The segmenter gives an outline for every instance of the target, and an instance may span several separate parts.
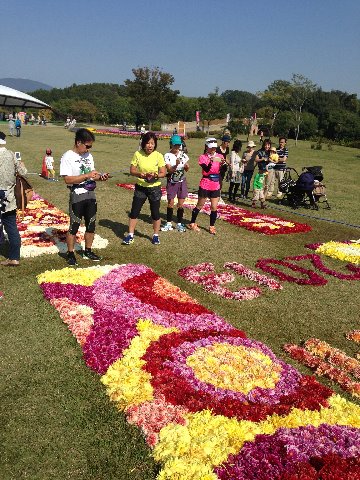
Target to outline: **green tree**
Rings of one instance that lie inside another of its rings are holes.
[[[53,108],[57,115],[64,118],[69,114],[74,117],[75,117],[77,121],[89,122],[89,123],[94,121],[98,114],[97,107],[88,101],[87,100],[69,99],[64,99],[53,103]]]
[[[211,121],[225,116],[227,112],[226,109],[227,109],[226,104],[223,98],[218,94],[219,90],[217,86],[214,92],[208,94],[206,98],[203,97],[199,99],[200,101],[200,110],[203,121],[207,122],[207,132],[209,133]]]
[[[261,94],[261,98],[268,103],[274,108],[274,113],[272,123],[272,128],[279,112],[285,110],[290,110],[293,114],[295,125],[295,142],[296,144],[300,133],[300,128],[303,118],[303,109],[306,102],[311,96],[316,89],[316,85],[311,80],[300,74],[293,74],[291,81],[276,80]]]
[[[233,118],[248,118],[260,108],[262,102],[258,96],[249,92],[236,90],[226,90],[220,95],[224,100],[227,106],[227,113],[230,113]]]
[[[268,86],[268,88],[263,92],[259,92],[258,94],[262,101],[265,106],[262,108],[266,109],[266,117],[264,117],[270,125],[271,136],[273,134],[274,124],[277,117],[280,112],[289,109],[290,91],[290,82],[282,80],[276,80]],[[259,117],[264,116],[259,113],[258,115]]]
[[[151,129],[152,124],[157,118],[161,111],[165,112],[170,105],[175,101],[179,91],[177,90],[171,90],[170,86],[174,83],[174,78],[171,74],[161,71],[159,67],[149,68],[148,66],[131,69],[135,79],[133,80],[128,79],[124,82],[126,87],[126,94],[131,98],[136,110],[138,116],[144,115]]]
[[[310,80],[302,75],[298,74],[293,74],[290,87],[290,93],[289,106],[294,116],[295,124],[295,143],[297,142],[300,132],[300,126],[303,121],[303,108],[307,100],[316,89],[316,85]]]
[[[167,110],[169,115],[170,121],[174,122],[179,120],[184,121],[195,121],[195,112],[200,109],[200,104],[198,98],[190,97],[178,96],[175,101],[175,102],[170,105]]]
[[[286,138],[290,136],[290,132],[294,130],[295,127],[293,115],[291,111],[285,110],[287,111],[281,111],[276,117],[276,119],[274,123],[274,134],[277,136],[285,136]]]

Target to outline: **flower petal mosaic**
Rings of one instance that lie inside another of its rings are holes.
[[[309,225],[282,219],[272,215],[267,215],[252,211],[220,201],[217,208],[218,218],[237,226],[253,231],[267,235],[287,234],[298,233],[303,233],[311,231],[311,227]],[[197,194],[190,193],[184,203],[184,207],[191,209],[196,205],[198,197]],[[211,210],[211,206],[208,200],[200,212],[210,215]],[[134,184],[117,184],[117,186],[130,190],[134,189]],[[164,187],[162,190],[163,195],[162,200],[166,201],[166,190]]]
[[[63,253],[67,252],[66,241],[66,234],[68,230],[69,222],[69,216],[35,193],[33,198],[28,204],[23,216],[19,214],[17,218],[18,227],[21,238],[21,257],[32,257],[44,254]],[[85,227],[81,225],[76,238],[76,249],[81,250],[84,246],[84,239]],[[95,233],[93,247],[97,249],[107,248],[108,240],[101,237]]]
[[[308,244],[307,247],[314,250],[318,253],[337,259],[358,265],[360,264],[360,240],[350,240],[342,242],[332,241],[316,244]]]
[[[304,375],[280,359],[263,343],[247,338],[245,333],[237,329],[144,265],[126,264],[46,271],[37,278],[45,297],[57,310],[81,346],[86,364],[100,375],[109,397],[126,416],[130,423],[140,428],[160,465],[159,480],[274,479],[357,478],[359,470],[360,436],[360,407],[336,394],[313,377]],[[270,284],[265,276],[257,274],[256,279],[271,288],[278,288],[278,283]],[[344,364],[358,375],[358,364],[343,358]],[[243,275],[254,275],[241,266],[235,265]],[[329,347],[320,343],[311,346],[325,350]]]

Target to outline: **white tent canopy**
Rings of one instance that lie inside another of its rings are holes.
[[[27,108],[46,108],[50,109],[51,107],[47,104],[27,94],[17,90],[11,88],[6,86],[0,85],[0,106],[11,107],[18,107],[22,109]]]

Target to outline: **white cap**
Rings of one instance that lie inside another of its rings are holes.
[[[212,137],[206,139],[205,144],[208,148],[217,148],[218,145],[217,142],[216,138]]]

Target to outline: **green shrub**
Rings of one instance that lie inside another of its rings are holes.
[[[187,134],[186,134],[188,138],[205,138],[207,136],[205,132],[200,130],[200,131],[187,132]]]
[[[347,147],[348,146],[352,148],[356,148],[360,149],[360,140],[356,140],[354,141],[348,142],[348,143]]]
[[[311,149],[318,150],[322,150],[322,142],[323,142],[322,138],[318,138],[316,142],[316,143],[311,144]]]
[[[217,138],[221,138],[223,135],[222,131],[220,130],[210,130],[209,132],[209,136],[215,137]]]

